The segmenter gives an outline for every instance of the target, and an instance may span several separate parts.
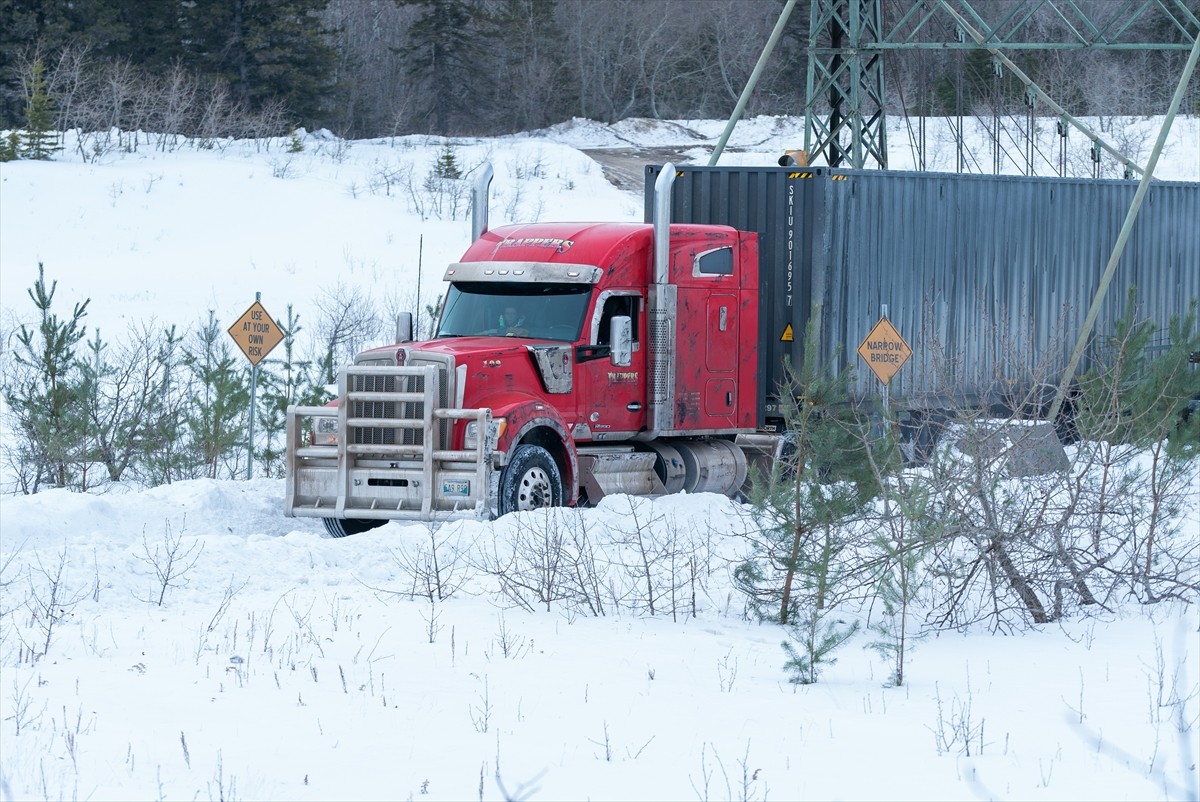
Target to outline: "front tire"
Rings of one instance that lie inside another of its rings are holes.
[[[561,506],[563,502],[563,483],[558,465],[547,450],[539,446],[526,444],[516,448],[502,475],[498,503],[500,516],[515,511],[524,511]]]
[[[323,522],[326,530],[332,538],[341,538],[362,533],[379,527],[385,524],[387,520],[348,519],[330,518],[323,518]]]

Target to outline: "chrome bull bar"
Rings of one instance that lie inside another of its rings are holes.
[[[458,517],[487,517],[491,512],[494,443],[490,442],[491,409],[464,409],[441,406],[444,373],[435,366],[348,366],[340,375],[337,407],[289,406],[286,414],[287,469],[285,515],[292,517],[404,520],[431,520]],[[479,428],[474,449],[448,449],[452,421],[475,420]],[[321,420],[336,419],[336,444],[310,443],[307,438]]]

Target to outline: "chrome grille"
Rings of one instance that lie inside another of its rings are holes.
[[[425,417],[424,403],[417,401],[356,401],[350,402],[349,417],[365,418],[419,420]],[[349,389],[353,392],[410,393],[425,393],[425,377],[420,375],[352,375]],[[424,432],[418,428],[349,427],[349,443],[364,445],[401,445],[424,446]],[[448,383],[444,364],[440,361],[413,359],[409,364],[414,367],[432,363],[440,371],[438,408],[448,407]],[[449,444],[452,422],[444,419],[438,425],[438,435],[443,444]]]

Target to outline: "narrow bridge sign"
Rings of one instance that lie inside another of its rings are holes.
[[[860,355],[883,384],[887,385],[892,377],[899,371],[912,354],[911,348],[886,317],[882,317],[857,349]]]
[[[252,305],[227,331],[241,349],[253,366],[257,366],[262,359],[283,340],[283,332],[258,300]]]

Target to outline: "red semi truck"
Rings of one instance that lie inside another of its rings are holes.
[[[763,167],[647,167],[646,223],[544,223],[487,228],[488,168],[476,185],[473,245],[443,275],[448,286],[434,338],[366,350],[340,373],[337,405],[288,409],[286,515],[321,518],[334,537],[360,532],[394,519],[426,520],[595,502],[609,493],[740,492],[752,464],[769,463],[784,446],[778,399],[786,358],[799,366],[804,327],[818,307],[822,358],[843,367],[887,306],[893,323],[914,345],[913,360],[888,386],[910,446],[934,431],[925,423],[964,405],[993,408],[1031,397],[1029,364],[1004,364],[994,341],[1000,331],[1027,360],[1062,364],[1095,287],[1135,188],[1132,182]],[[1200,294],[1200,184],[1154,184],[1098,327],[1112,324],[1129,285],[1155,300],[1152,313],[1162,328]],[[879,384],[863,369],[854,392],[865,402],[879,401]]]
[[[665,213],[658,223],[540,223],[481,230],[461,260],[446,269],[447,293],[434,339],[418,343],[401,343],[365,352],[341,373],[336,407],[292,407],[288,417],[288,515],[321,517],[335,537],[359,532],[392,519],[430,519],[459,513],[488,514],[597,501],[607,493],[736,492],[746,479],[747,457],[735,439],[755,435],[758,392],[756,366],[759,297],[757,235],[716,225],[667,225]],[[661,181],[668,191],[673,169]]]

